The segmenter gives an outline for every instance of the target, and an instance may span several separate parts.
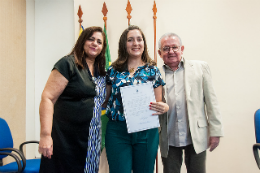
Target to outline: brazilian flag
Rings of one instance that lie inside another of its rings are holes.
[[[85,28],[81,25],[79,33],[79,37],[80,36],[84,29]]]
[[[106,67],[105,67],[107,71],[108,68],[111,64],[111,58],[109,46],[107,36],[106,28],[104,25],[104,31],[106,38],[106,42],[107,46],[105,55],[106,59]]]

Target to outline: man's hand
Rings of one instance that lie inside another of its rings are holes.
[[[220,141],[220,137],[210,137],[209,140],[209,144],[210,150],[209,151],[211,152],[218,146]]]

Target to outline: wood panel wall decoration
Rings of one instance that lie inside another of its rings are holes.
[[[128,27],[130,24],[130,20],[132,16],[130,15],[132,10],[131,4],[129,0],[128,1],[127,5],[126,10],[128,14],[127,16],[128,20]]]
[[[107,28],[106,25],[107,17],[106,16],[108,11],[107,8],[105,1],[103,4],[102,12],[104,16],[103,19],[105,24],[105,28]]]
[[[81,6],[80,4],[77,15],[79,16],[79,21],[78,19],[79,25],[79,27],[81,27],[81,23],[84,21],[81,19],[83,14],[81,7]]]

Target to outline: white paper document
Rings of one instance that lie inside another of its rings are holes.
[[[120,87],[120,89],[123,105],[124,113],[126,120],[128,133],[131,133],[145,130],[159,127],[159,120],[157,115],[151,115],[156,112],[149,109],[150,102],[154,102],[155,100],[154,90],[151,82],[147,82],[149,83],[144,83],[130,86]]]

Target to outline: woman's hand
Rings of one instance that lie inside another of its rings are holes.
[[[53,142],[52,137],[48,135],[49,136],[44,136],[40,137],[39,148],[38,150],[40,154],[41,154],[45,157],[49,157],[47,158],[51,159],[51,157],[53,154]]]
[[[53,154],[53,141],[51,135],[53,120],[54,105],[57,100],[62,92],[63,92],[68,83],[68,81],[59,71],[55,69],[51,73],[42,94],[42,97],[40,105],[40,121],[41,127],[40,136],[39,149],[39,153],[46,157],[50,159]]]
[[[152,115],[160,115],[168,111],[169,107],[166,103],[162,102],[162,85],[161,85],[156,88],[154,90],[156,102],[150,102],[150,110],[153,110],[157,112]]]
[[[166,103],[162,102],[150,102],[150,110],[153,110],[157,112],[152,115],[159,115],[164,113],[168,111],[169,109],[169,107]]]
[[[113,85],[110,85],[106,84],[106,97],[104,103],[102,105],[103,108],[106,108],[107,106],[108,101],[111,94],[112,86]]]

